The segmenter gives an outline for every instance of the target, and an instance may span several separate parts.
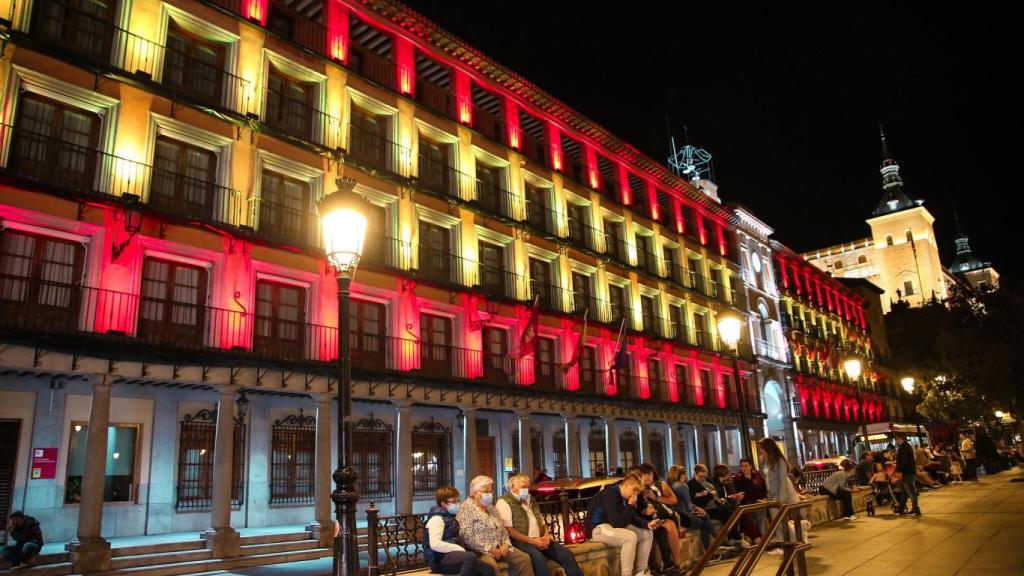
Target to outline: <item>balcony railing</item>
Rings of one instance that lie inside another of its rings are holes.
[[[318,53],[323,53],[326,46],[327,31],[325,26],[292,10],[279,0],[274,0],[269,3],[270,10],[267,23],[268,29],[282,37],[291,41],[308,50]]]
[[[348,63],[348,68],[369,80],[391,90],[397,90],[397,67],[389,60],[356,43],[352,43]]]
[[[455,99],[450,89],[439,86],[423,78],[418,78],[416,85],[415,100],[427,108],[447,118],[456,118],[456,112]]]
[[[457,199],[461,198],[460,192],[465,183],[469,183],[469,176],[450,165],[442,163],[424,154],[420,154],[418,158],[418,174],[417,185],[418,189],[441,197]]]
[[[315,145],[331,149],[336,149],[339,143],[340,120],[335,117],[304,101],[290,97],[267,87],[265,91],[265,98],[263,124],[277,132]]]
[[[537,297],[540,309],[547,312],[562,313],[566,312],[566,301],[571,305],[572,299],[572,292],[568,290],[549,283],[544,283],[530,278],[529,282],[530,288],[530,301]]]
[[[522,153],[527,157],[541,164],[546,164],[546,158],[547,156],[543,139],[539,139],[535,138],[528,133],[520,130],[521,148]]]
[[[251,213],[251,221],[256,231],[262,236],[274,242],[280,243],[301,248],[318,248],[322,247],[319,216],[310,209],[303,209],[259,197],[250,199]]]
[[[665,276],[662,272],[657,258],[653,252],[638,249],[637,252],[638,265],[643,271],[652,276],[661,278]]]
[[[526,201],[526,222],[528,226],[537,232],[546,235],[555,236],[559,235],[558,224],[558,216],[556,212],[542,202],[534,202]]]
[[[192,220],[239,225],[242,221],[242,210],[244,206],[244,197],[240,191],[218,185],[215,183],[189,177],[179,173],[152,167],[152,173],[147,204],[155,209],[169,215]]]
[[[527,281],[526,277],[507,270],[502,266],[491,266],[480,262],[479,267],[478,287],[482,292],[490,296],[509,299],[522,299],[526,297]]]
[[[448,288],[459,286],[470,286],[467,270],[476,269],[478,264],[452,253],[433,249],[421,243],[418,248],[418,268],[415,273],[416,277],[424,281]]]
[[[579,248],[589,250],[595,252],[599,251],[598,239],[600,232],[585,221],[580,221],[570,218],[568,222],[568,236],[570,243]]]
[[[473,108],[473,127],[483,135],[493,140],[505,144],[506,123],[503,118],[494,115],[485,109],[475,106]]]
[[[479,205],[482,209],[490,213],[499,215],[506,218],[518,219],[515,208],[515,199],[514,195],[499,184],[487,181],[477,178],[475,182],[475,197],[474,202]]]

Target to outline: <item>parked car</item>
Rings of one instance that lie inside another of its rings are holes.
[[[839,457],[833,457],[816,459],[808,461],[805,463],[802,469],[805,472],[809,472],[829,470],[839,470],[841,461],[849,459],[843,455]]]
[[[622,480],[622,476],[606,476],[589,478],[570,476],[532,485],[530,489],[532,496],[539,502],[558,499],[560,492],[565,491],[569,500],[592,497],[604,487]]]

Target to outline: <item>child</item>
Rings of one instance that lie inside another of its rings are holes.
[[[962,480],[962,468],[960,463],[957,458],[952,458],[950,464],[950,475],[954,483],[960,483]]]

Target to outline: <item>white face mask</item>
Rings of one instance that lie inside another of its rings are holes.
[[[486,506],[492,505],[493,501],[493,492],[481,493],[481,503]]]

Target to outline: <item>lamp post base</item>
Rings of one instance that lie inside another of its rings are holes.
[[[335,505],[336,518],[340,529],[335,539],[333,572],[334,576],[357,576],[359,571],[359,563],[357,543],[356,518],[356,513],[359,496],[355,489],[355,485],[358,479],[358,474],[352,466],[346,466],[335,471],[333,477],[336,484],[336,489],[332,494],[331,498]]]

